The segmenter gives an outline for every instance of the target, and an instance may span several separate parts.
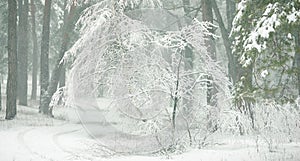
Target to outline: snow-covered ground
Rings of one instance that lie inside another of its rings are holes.
[[[170,155],[158,155],[152,156],[138,155],[124,155],[112,153],[104,148],[97,140],[93,138],[81,123],[74,110],[65,108],[57,109],[54,112],[56,118],[48,118],[38,113],[37,108],[19,106],[18,109],[18,117],[14,120],[8,121],[4,120],[4,112],[0,111],[0,161],[66,161],[68,160],[81,161],[85,160],[98,161],[263,161],[267,160],[274,161],[300,161],[300,143],[278,144],[274,152],[269,152],[268,146],[262,140],[255,137],[238,136],[234,137],[230,136],[226,137],[217,135],[212,138],[214,144],[208,146],[202,149],[190,149],[186,152],[182,154]]]

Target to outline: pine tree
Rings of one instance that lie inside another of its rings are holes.
[[[213,24],[213,17],[212,2],[209,0],[203,0],[201,1],[202,7],[202,20],[210,23]],[[217,93],[215,85],[213,83],[213,77],[209,75],[207,89],[208,87],[207,94],[207,103],[212,106],[216,106],[217,101],[216,98],[216,93]],[[209,59],[216,61],[216,50],[214,40],[212,36],[207,36],[206,41],[205,41],[209,55],[210,58]],[[211,28],[209,31],[212,33],[214,33],[214,29],[212,25]]]
[[[7,58],[6,51],[7,41],[0,41],[0,80],[1,84],[0,90],[0,110],[1,110],[3,106],[2,103],[2,89],[1,89],[3,86],[2,87],[3,80],[5,77],[7,73]],[[0,17],[0,39],[5,40],[7,40],[7,13],[8,15],[7,8],[7,3],[5,0],[4,2],[0,2],[0,6],[2,6],[2,8],[0,10],[0,14],[2,14],[2,17]]]
[[[0,112],[2,109],[2,87],[1,89],[2,85],[2,78],[0,76]]]
[[[12,119],[16,116],[17,112],[16,102],[17,94],[17,4],[16,0],[8,0],[8,70],[7,89],[6,93],[7,95],[6,110],[6,114],[5,119]]]
[[[275,98],[276,101],[280,102],[293,101],[297,95],[295,90],[296,84],[292,81],[297,73],[296,64],[297,50],[295,50],[297,35],[300,13],[299,3],[291,0],[284,2],[280,0],[272,1],[250,1],[244,0],[239,3],[238,11],[233,23],[234,27],[232,32],[233,44],[233,50],[243,68],[240,74],[240,82],[238,86],[236,94],[240,99],[251,100],[262,98],[266,99]]]
[[[31,98],[32,100],[36,100],[37,94],[37,74],[38,68],[38,44],[37,40],[36,25],[36,20],[35,15],[36,17],[36,11],[35,0],[31,0],[30,2],[30,6],[31,18],[31,26],[32,40],[33,44],[32,53],[33,51],[32,58],[32,85]]]
[[[49,109],[46,102],[44,101],[47,99],[48,95],[47,90],[49,83],[49,49],[50,21],[51,6],[52,0],[45,0],[45,6],[43,16],[43,25],[42,36],[41,49],[41,53],[40,64],[41,62],[40,69],[40,82],[41,86],[40,91],[40,111],[44,114],[50,114],[49,111]]]
[[[18,34],[19,32],[18,41],[18,72],[19,70],[18,77],[18,92],[19,104],[22,105],[27,106],[27,97],[28,85],[27,80],[28,82],[28,47],[29,43],[28,38],[28,15],[29,7],[28,0],[20,0],[21,4],[19,4],[19,6],[23,6],[19,8],[20,12],[19,19],[19,29]]]

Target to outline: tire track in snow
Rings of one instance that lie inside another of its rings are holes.
[[[76,132],[82,130],[82,128],[78,129],[76,129],[63,132],[59,132],[59,133],[53,135],[52,138],[53,141],[55,145],[59,148],[64,152],[69,154],[68,160],[92,160],[94,159],[88,156],[92,155],[90,154],[86,156],[87,155],[82,155],[81,153],[77,153],[70,150],[69,150],[62,145],[59,140],[60,140],[60,138],[66,135],[68,135]],[[85,154],[84,152],[83,154]]]
[[[25,134],[27,134],[29,132],[34,130],[36,128],[30,128],[25,130],[24,130],[18,133],[17,136],[18,141],[20,145],[21,145],[29,152],[33,154],[34,154],[33,149],[32,151],[26,143],[24,138]]]
[[[36,129],[37,128],[30,128],[25,130],[24,130],[20,132],[18,132],[17,137],[17,139],[20,145],[24,147],[29,153],[34,155],[40,158],[48,160],[53,160],[52,158],[46,157],[47,156],[41,154],[37,152],[32,150],[29,145],[25,142],[25,135],[30,132]]]
[[[53,143],[61,150],[64,152],[74,155],[78,155],[73,152],[65,148],[60,144],[59,139],[61,137],[65,135],[66,135],[82,130],[80,129],[76,129],[74,130],[66,131],[57,133],[52,136]]]

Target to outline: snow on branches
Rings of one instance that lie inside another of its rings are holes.
[[[249,0],[242,0],[238,5],[238,11],[233,21],[233,30],[231,31],[231,35],[234,39],[233,44],[233,51],[240,55],[240,60],[241,64],[245,67],[250,65],[254,61],[255,57],[250,51],[256,51],[261,54],[263,51],[268,49],[268,44],[271,39],[270,36],[271,34],[281,32],[282,28],[289,25],[294,25],[300,22],[300,13],[299,6],[293,1],[285,3],[279,2],[271,2],[263,8],[258,9],[258,11],[254,12],[252,3],[256,3]]]
[[[77,23],[81,37],[69,51],[69,56],[75,57],[70,74],[71,83],[68,85],[68,104],[76,102],[77,98],[86,97],[94,97],[98,95],[100,87],[106,89],[104,95],[114,100],[109,110],[113,116],[109,118],[122,123],[122,128],[134,133],[139,132],[143,133],[148,127],[151,134],[155,134],[161,131],[171,129],[188,129],[196,124],[199,118],[205,118],[212,109],[204,112],[199,112],[202,107],[207,106],[204,95],[209,81],[208,76],[212,76],[219,92],[220,101],[227,101],[230,94],[229,89],[230,83],[220,66],[208,55],[205,44],[206,35],[213,36],[208,30],[211,24],[204,22],[200,22],[196,19],[190,24],[176,30],[169,31],[165,31],[154,29],[148,26],[141,20],[135,20],[128,16],[123,12],[117,12],[112,8],[102,3],[97,3],[84,11],[83,15]],[[197,117],[201,114],[206,116],[202,117]]]

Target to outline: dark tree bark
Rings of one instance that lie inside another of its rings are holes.
[[[45,4],[43,16],[43,23],[42,36],[41,49],[40,68],[40,82],[41,86],[40,91],[40,111],[44,114],[50,114],[48,106],[45,106],[45,99],[47,99],[47,90],[49,83],[49,47],[50,27],[50,20],[51,6],[52,0],[45,0]]]
[[[227,23],[227,27],[228,31],[231,31],[232,27],[232,23],[235,16],[236,8],[235,4],[235,0],[226,0],[226,11]],[[216,5],[215,0],[214,0],[213,4],[214,2]]]
[[[19,35],[17,39],[17,53],[18,53],[17,57],[19,57],[19,48],[20,48],[19,46],[21,43],[20,35],[22,34],[22,24],[24,24],[20,21],[22,21],[22,14],[23,0],[17,0],[17,13],[18,11],[17,18],[17,34]],[[19,76],[21,72],[19,67],[20,61],[19,63],[19,58],[17,63],[18,65],[17,73],[18,77],[17,80],[18,78],[17,85],[17,100],[20,96],[19,91],[21,85],[20,84],[21,80],[20,82],[20,76]]]
[[[66,76],[66,69],[65,64],[62,68],[60,76],[59,84],[59,88],[64,87],[65,86]]]
[[[298,31],[297,31],[295,36],[296,38],[296,48],[295,52],[296,50],[295,55],[296,64],[297,78],[298,82],[297,83],[298,92],[298,96],[300,96],[300,32]]]
[[[221,32],[221,33],[223,40],[224,46],[226,51],[226,55],[228,59],[228,69],[229,77],[230,77],[233,84],[234,86],[239,80],[241,76],[241,72],[238,70],[243,68],[241,66],[238,62],[238,58],[237,57],[233,55],[231,47],[232,41],[229,37],[229,33],[232,29],[232,24],[235,13],[235,2],[232,0],[226,0],[226,6],[227,26],[227,30],[226,28],[222,17],[216,2],[217,1],[213,0],[210,2],[212,3],[212,7],[216,16]]]
[[[70,12],[67,17],[67,18],[64,19],[63,36],[61,49],[60,50],[58,59],[52,72],[51,79],[49,86],[47,89],[47,95],[45,95],[43,103],[43,108],[45,108],[50,109],[50,113],[50,115],[52,111],[52,107],[50,108],[49,107],[50,102],[53,95],[56,92],[59,80],[60,80],[60,75],[62,71],[64,66],[64,62],[62,62],[64,55],[67,49],[67,47],[70,41],[70,35],[69,37],[70,31],[71,29],[72,31],[72,21],[74,17],[76,5],[74,1],[73,0],[71,7]]]
[[[190,2],[190,0],[182,0],[184,12],[186,16],[187,15],[190,13],[190,9],[189,8],[191,7]]]
[[[213,23],[213,12],[212,7],[211,0],[203,0],[201,1],[202,7],[202,20],[208,22]],[[214,86],[216,85],[214,85],[212,76],[209,76],[208,80],[207,91],[207,104],[214,106],[216,106],[217,102],[216,97],[215,99],[216,93],[216,89]],[[208,52],[212,60],[216,60],[216,50],[213,38],[212,36],[208,36],[206,41],[205,42],[207,49]],[[212,33],[214,32],[213,29],[210,29],[211,34]]]
[[[0,76],[0,112],[2,109],[2,87],[1,89],[2,85],[2,78]]]
[[[38,63],[38,46],[37,42],[36,25],[36,20],[35,16],[36,10],[34,0],[31,0],[30,3],[31,13],[32,19],[31,17],[32,37],[33,46],[32,63],[32,85],[31,98],[32,100],[36,100],[37,94],[37,81]]]
[[[21,27],[23,27],[19,24],[22,24],[21,20],[22,22],[21,16],[22,18],[22,12],[23,4],[23,0],[17,0],[18,8],[17,7],[18,14],[19,15],[17,15],[19,19],[18,18],[17,27],[18,27],[17,32],[19,36],[21,32],[22,31]],[[17,42],[19,46],[19,42],[20,40],[18,37]]]
[[[28,41],[28,6],[28,0],[23,0],[23,4],[19,4],[19,6],[23,6],[21,8],[21,15],[19,15],[19,27],[18,56],[18,60],[19,64],[18,66],[19,70],[18,77],[18,90],[19,104],[22,105],[27,106],[27,99],[28,83],[27,85],[28,79]]]
[[[16,116],[17,112],[16,102],[17,94],[17,4],[16,0],[8,0],[8,72],[7,85],[7,89],[6,94],[7,92],[6,110],[6,114],[5,119],[12,119]]]
[[[213,23],[213,13],[211,0],[202,0],[202,20],[208,22]],[[206,46],[207,44],[208,51],[210,54],[211,58],[215,60],[216,58],[216,51],[213,38],[212,36],[209,36],[207,41],[206,42]],[[214,33],[213,29],[210,29],[210,32]]]
[[[66,77],[65,79],[66,73],[66,66],[64,65],[61,70],[59,82],[59,88],[64,87],[65,85]],[[68,10],[66,9],[67,5],[67,0],[65,0],[64,5],[64,10],[65,8],[64,13],[64,23],[68,22],[67,21],[68,15]]]

